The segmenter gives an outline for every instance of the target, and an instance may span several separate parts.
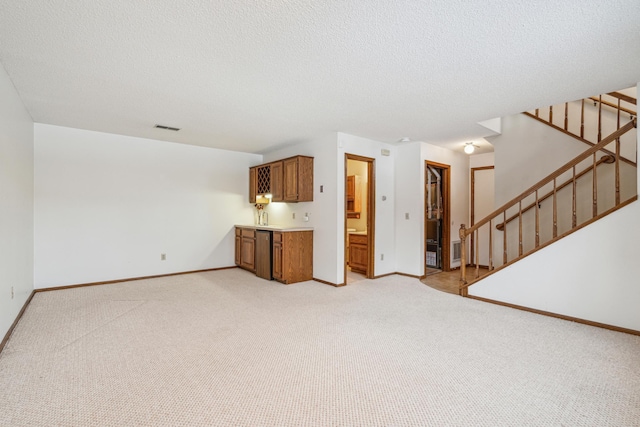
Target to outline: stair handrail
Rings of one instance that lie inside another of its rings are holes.
[[[554,191],[549,191],[548,193],[540,197],[537,202],[532,203],[522,209],[522,213],[525,213],[537,205],[541,203],[552,196],[554,195]],[[611,164],[615,162],[615,156],[611,155],[604,155],[597,161],[595,165],[596,167],[602,164]],[[510,222],[517,218],[520,215],[512,215],[511,217],[507,218],[505,222],[500,223],[496,225],[496,229],[502,230],[505,224]],[[594,170],[594,165],[592,165],[587,167],[582,171],[576,175],[576,179],[578,179],[590,172]],[[556,187],[556,191],[558,191],[573,183],[573,179],[571,178]]]
[[[637,127],[637,118],[634,119],[582,153],[542,179],[524,191],[467,229],[465,224],[461,224],[459,234],[461,241],[461,263],[460,294],[466,296],[467,289],[470,283],[467,282],[466,273],[466,240],[468,236],[475,232],[481,227],[487,224],[500,214],[503,214],[506,220],[506,211],[517,204],[521,204],[522,200],[534,194],[543,187],[554,181],[554,188],[556,179],[573,168],[575,179],[575,166],[601,150],[607,145],[618,140],[616,155],[617,173],[620,159],[619,146],[619,138],[632,129]],[[620,205],[619,194],[619,189],[617,186],[616,191],[616,205]],[[522,257],[522,242],[520,242],[520,252],[519,257]],[[496,269],[505,267],[506,263]],[[616,178],[616,185],[619,186],[619,182]],[[521,208],[519,217],[522,213]],[[554,238],[556,237],[554,229]],[[573,228],[576,228],[575,223]]]

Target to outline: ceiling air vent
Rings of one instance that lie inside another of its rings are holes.
[[[153,127],[160,129],[168,130],[173,131],[179,131],[180,129],[181,128],[177,128],[163,125],[157,124]]]

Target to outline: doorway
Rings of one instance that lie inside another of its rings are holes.
[[[481,167],[471,168],[471,200],[470,223],[472,227],[477,220],[481,220],[490,214],[494,209],[494,166]],[[485,245],[480,245],[478,248],[479,252],[476,259],[476,244],[475,246],[476,233],[472,233],[470,237],[470,251],[469,262],[479,264],[479,267],[489,269],[491,264],[489,252],[491,249]],[[480,242],[490,242],[489,235],[490,231],[488,227],[484,226],[479,228],[477,236]]]
[[[426,161],[425,166],[425,254],[425,275],[451,270],[450,253],[451,238],[450,233],[450,165]]]
[[[345,255],[344,266],[344,283],[348,284],[367,278],[374,278],[375,195],[375,184],[374,165],[375,159],[351,154],[345,154],[345,200],[344,251]]]

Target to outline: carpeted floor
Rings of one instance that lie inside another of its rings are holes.
[[[288,286],[262,280],[242,270],[234,269],[125,283],[37,293],[0,356],[0,426],[480,426],[640,426],[640,337],[619,333],[506,308],[439,292],[405,276],[390,276],[375,280],[362,280],[338,289],[312,281]]]

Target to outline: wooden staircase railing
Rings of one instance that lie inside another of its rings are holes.
[[[615,163],[615,156],[611,155],[604,155],[594,164],[587,167],[576,175],[575,178],[577,180],[588,174],[589,172],[594,173],[595,168],[602,164],[610,164]],[[523,214],[538,205],[539,206],[544,201],[554,195],[554,191],[550,191],[538,198],[537,203],[532,203],[525,207],[522,211]],[[573,184],[573,177],[560,184],[554,189],[556,193],[566,187]],[[506,219],[506,224],[518,218],[519,214],[515,214]],[[503,231],[505,225],[505,221],[496,225],[496,229]]]
[[[529,112],[522,113],[548,125],[557,130],[575,138],[588,145],[592,146],[600,142],[602,138],[603,126],[603,109],[612,110],[608,112],[615,115],[615,119],[617,124],[616,129],[620,129],[622,121],[628,116],[631,122],[637,117],[637,100],[631,96],[618,92],[611,92],[606,94],[571,102],[566,102],[560,106],[563,110],[564,116],[561,127],[554,123],[554,106],[550,106],[546,114],[537,108],[533,113]],[[594,138],[590,139],[585,132],[585,106],[587,102],[592,102],[598,106],[597,115],[597,132]],[[579,126],[576,124],[570,127],[570,117],[575,116],[576,120],[578,115],[580,120],[579,131],[574,131]],[[636,165],[635,159],[631,159],[621,156],[620,160],[631,165]],[[570,106],[576,109],[579,102],[580,111],[570,115]],[[602,151],[609,155],[614,155],[611,151],[604,149]],[[607,96],[613,98],[613,102],[602,97]]]
[[[488,273],[483,278],[500,270],[610,213],[632,202],[637,199],[637,188],[634,195],[621,202],[620,164],[622,160],[620,154],[620,137],[637,126],[637,119],[635,118],[628,123],[514,198],[469,228],[462,224],[459,231],[461,242],[461,262],[460,295],[468,296],[468,286],[479,280],[481,229],[485,237],[488,259]],[[612,207],[603,211],[603,207],[598,205],[597,153],[611,143],[615,144],[614,163],[614,184],[615,200]],[[578,219],[578,178],[581,173],[576,171],[577,166],[589,159],[591,160],[592,184],[590,193],[591,215],[588,219]],[[570,222],[566,231],[559,233],[560,216],[566,212],[559,212],[560,206],[558,194],[563,187],[571,186],[571,202],[568,214]],[[545,198],[552,198],[551,226],[549,239],[541,239],[541,202],[540,192],[545,193]],[[496,267],[494,261],[494,243],[499,243],[494,237],[494,233],[502,233],[502,263]],[[533,227],[533,236],[528,236],[523,225],[523,215],[526,210],[534,209]],[[467,259],[466,241],[469,236],[473,236],[475,259]],[[474,277],[469,282],[466,271],[468,263],[476,267]],[[508,218],[513,220],[518,219],[517,231],[508,229]],[[517,248],[509,247],[509,236],[515,231]],[[566,174],[570,175],[569,184],[560,184],[556,182]],[[524,239],[531,240],[531,248],[525,249]],[[494,231],[494,226],[501,222],[503,225],[502,230]],[[545,191],[546,186],[551,191]]]

